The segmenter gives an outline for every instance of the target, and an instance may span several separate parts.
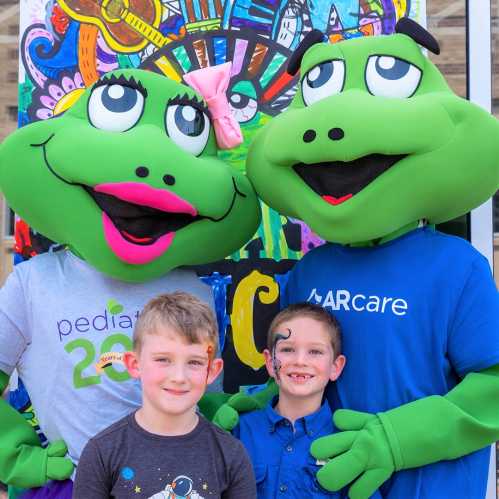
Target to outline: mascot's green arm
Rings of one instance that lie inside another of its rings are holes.
[[[396,471],[421,466],[439,461],[457,458],[489,445],[499,439],[499,364],[480,372],[466,374],[464,379],[445,396],[429,396],[376,415],[347,410],[338,410],[334,415],[335,424],[342,432],[316,440],[310,449],[315,458],[329,460],[317,474],[318,479],[322,486],[329,490],[337,490],[353,481],[348,494],[353,499],[367,498]]]
[[[232,394],[228,394],[221,392],[211,392],[205,394],[198,403],[198,407],[203,416],[209,420],[212,421],[218,409],[219,409],[228,401]]]
[[[44,449],[40,445],[40,441],[35,431],[18,412],[0,397],[0,428],[4,429],[0,432],[0,482],[17,487],[31,488],[44,485],[50,479],[61,480],[70,477],[74,467],[71,461],[64,457],[67,451],[66,445],[61,441],[54,442]],[[8,384],[9,376],[0,370],[0,393],[4,391]]]
[[[261,386],[259,390],[252,394],[247,394],[245,389],[243,388],[237,393],[233,395],[224,395],[228,398],[214,411],[210,412],[210,418],[214,424],[227,431],[232,431],[237,425],[239,421],[239,413],[262,409],[274,396],[278,394],[278,387],[273,378],[269,378],[266,384]]]

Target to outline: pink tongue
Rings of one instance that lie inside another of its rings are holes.
[[[169,247],[172,243],[175,236],[175,232],[170,232],[160,237],[153,243],[144,246],[132,243],[126,240],[120,233],[106,213],[102,212],[102,219],[105,238],[109,246],[118,258],[127,263],[137,265],[143,265],[148,263],[161,256]]]
[[[133,242],[138,243],[148,243],[153,240],[152,239],[151,237],[146,237],[142,238],[136,237],[127,232],[123,230],[121,232],[128,238]]]
[[[338,205],[349,199],[354,195],[351,194],[347,194],[347,195],[337,198],[333,196],[327,195],[322,196],[323,199],[327,202],[333,205]]]

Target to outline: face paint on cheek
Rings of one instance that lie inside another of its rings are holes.
[[[208,360],[206,377],[205,384],[208,385],[208,379],[212,363],[212,357],[214,350],[212,345],[208,345],[207,350]]]
[[[286,340],[290,338],[292,332],[288,327],[287,329],[288,333],[287,336],[281,333],[276,333],[273,340],[272,351],[272,362],[273,368],[275,375],[276,380],[279,381],[280,377],[279,373],[281,368],[281,362],[277,359],[276,354],[276,350],[278,341],[282,340]]]

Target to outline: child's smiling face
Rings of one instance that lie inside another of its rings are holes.
[[[270,375],[274,377],[280,388],[280,396],[287,396],[295,398],[321,397],[328,382],[336,380],[341,373],[345,361],[343,355],[335,356],[331,342],[331,338],[324,324],[309,317],[296,317],[280,324],[275,334],[279,334],[283,337],[275,343],[274,352],[265,349],[266,366]]]
[[[197,403],[204,393],[207,385],[215,379],[222,369],[222,360],[217,358],[213,359],[213,345],[207,341],[190,344],[174,330],[168,327],[164,327],[160,334],[145,334],[140,351],[131,353],[133,360],[129,369],[130,374],[134,377],[140,378],[143,392],[143,408],[150,414],[154,414],[158,417],[164,416],[180,416],[194,411]]]

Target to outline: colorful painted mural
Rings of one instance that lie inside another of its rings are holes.
[[[138,67],[160,73],[180,82],[188,71],[229,61],[233,63],[229,94],[231,110],[243,129],[244,143],[234,150],[221,153],[224,159],[243,170],[247,150],[256,131],[274,116],[285,110],[294,95],[297,80],[286,72],[287,60],[303,36],[313,28],[322,30],[332,43],[345,39],[393,32],[396,21],[404,15],[422,22],[424,0],[49,0],[21,0],[20,80],[19,87],[19,125],[23,126],[33,121],[48,119],[62,114],[78,99],[84,89],[94,83],[103,73],[116,68]],[[241,384],[255,383],[265,379],[262,354],[266,325],[279,307],[279,290],[294,262],[310,249],[323,242],[302,222],[284,217],[262,205],[263,222],[252,240],[227,260],[198,268],[198,273],[213,287],[226,365],[225,389],[232,392]],[[30,257],[40,248],[51,248],[50,242],[29,230],[24,222],[18,222],[17,249],[22,258]]]

